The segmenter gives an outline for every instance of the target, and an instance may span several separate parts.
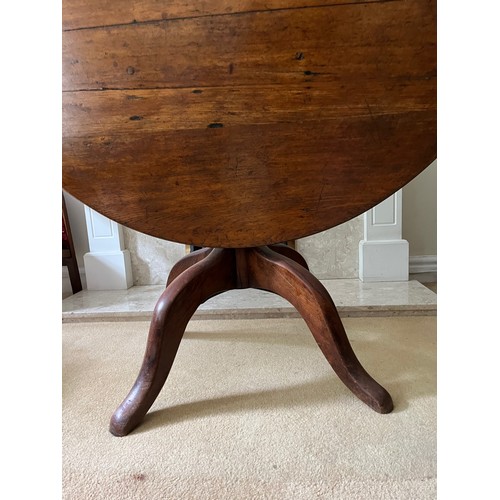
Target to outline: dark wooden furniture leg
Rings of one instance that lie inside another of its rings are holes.
[[[288,300],[299,312],[308,325],[317,343],[328,361],[341,380],[356,396],[377,412],[388,413],[394,408],[390,394],[368,374],[355,356],[336,308],[328,292],[316,277],[303,267],[267,247],[248,249],[247,255],[249,286],[273,292]]]
[[[117,436],[124,436],[134,429],[142,420],[153,403],[164,384],[172,365],[187,324],[199,305],[209,298],[235,287],[234,276],[234,266],[228,265],[232,260],[232,250],[213,249],[208,256],[190,267],[166,288],[155,306],[142,367],[134,385],[125,399],[114,413],[110,423],[110,432]]]
[[[187,324],[199,305],[211,297],[235,288],[256,288],[273,292],[285,298],[300,312],[329,363],[346,386],[360,399],[377,412],[388,413],[393,409],[392,397],[364,369],[354,354],[333,301],[323,285],[307,269],[304,259],[293,248],[278,253],[274,246],[242,249],[212,249],[204,248],[185,257],[174,266],[168,279],[168,286],[161,296],[154,311],[142,367],[134,385],[111,419],[110,432],[117,436],[124,436],[139,425],[156,398],[164,384],[172,365]]]
[[[73,240],[64,196],[64,192],[62,195],[62,216],[64,225],[68,239],[68,248],[62,248],[62,266],[67,266],[73,295],[82,290],[82,286]]]

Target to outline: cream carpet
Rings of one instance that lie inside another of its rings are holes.
[[[359,401],[339,380],[322,355],[302,319],[193,321],[189,324],[167,382],[143,424],[127,437],[113,437],[108,431],[109,418],[133,384],[142,360],[148,329],[147,322],[70,323],[63,325],[63,499],[148,499],[367,499],[424,500],[436,498],[436,317],[347,318],[343,321],[357,356],[371,375],[389,390],[395,402],[395,412],[380,416]]]

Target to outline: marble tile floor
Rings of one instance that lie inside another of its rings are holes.
[[[321,281],[332,297],[341,317],[368,316],[421,315],[437,315],[437,298],[435,283],[423,284],[418,281],[364,283],[357,279],[332,279]],[[62,300],[62,322],[150,320],[155,304],[164,288],[161,284],[149,286],[135,286],[127,290],[103,291],[95,291],[83,290]],[[275,294],[252,289],[230,291],[209,300],[200,306],[192,319],[280,318],[301,317],[290,303]]]

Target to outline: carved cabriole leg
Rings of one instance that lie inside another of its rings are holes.
[[[118,437],[130,433],[141,422],[165,383],[187,324],[199,305],[214,296],[232,289],[252,287],[274,292],[288,300],[302,315],[326,358],[339,377],[353,393],[373,409],[381,413],[388,413],[394,408],[390,395],[365,371],[354,354],[333,301],[324,287],[308,270],[304,259],[293,249],[280,246],[277,250],[273,244],[273,251],[268,247],[241,249],[202,249],[185,257],[173,267],[168,280],[168,285],[158,301],[154,311],[142,367],[134,385],[125,399],[111,417],[110,432]]]
[[[282,244],[277,244],[273,245],[269,245],[269,248],[279,254],[289,258],[293,260],[304,267],[309,270],[307,263],[303,256],[299,252],[292,248],[286,245]]]
[[[368,374],[355,356],[333,301],[323,285],[306,269],[294,261],[276,253],[267,247],[247,249],[247,258],[249,286],[273,292],[288,300],[299,312],[308,325],[317,343],[328,361],[341,380],[356,396],[377,412],[388,413],[393,410],[393,403],[389,393]]]
[[[210,254],[212,250],[211,248],[203,248],[190,253],[182,258],[177,262],[173,266],[168,276],[166,286],[167,286],[178,276],[184,271],[193,265],[202,260]]]
[[[203,259],[185,270],[163,293],[158,301],[154,311],[142,367],[135,383],[128,395],[112,416],[110,424],[110,432],[117,436],[125,436],[141,422],[162,388],[172,365],[187,324],[199,305],[211,297],[228,290],[235,288],[234,252],[232,250],[214,249]]]

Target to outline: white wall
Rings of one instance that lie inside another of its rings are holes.
[[[437,256],[437,163],[435,160],[430,166],[403,188],[403,214],[402,237],[409,242],[410,257],[415,256]]]

